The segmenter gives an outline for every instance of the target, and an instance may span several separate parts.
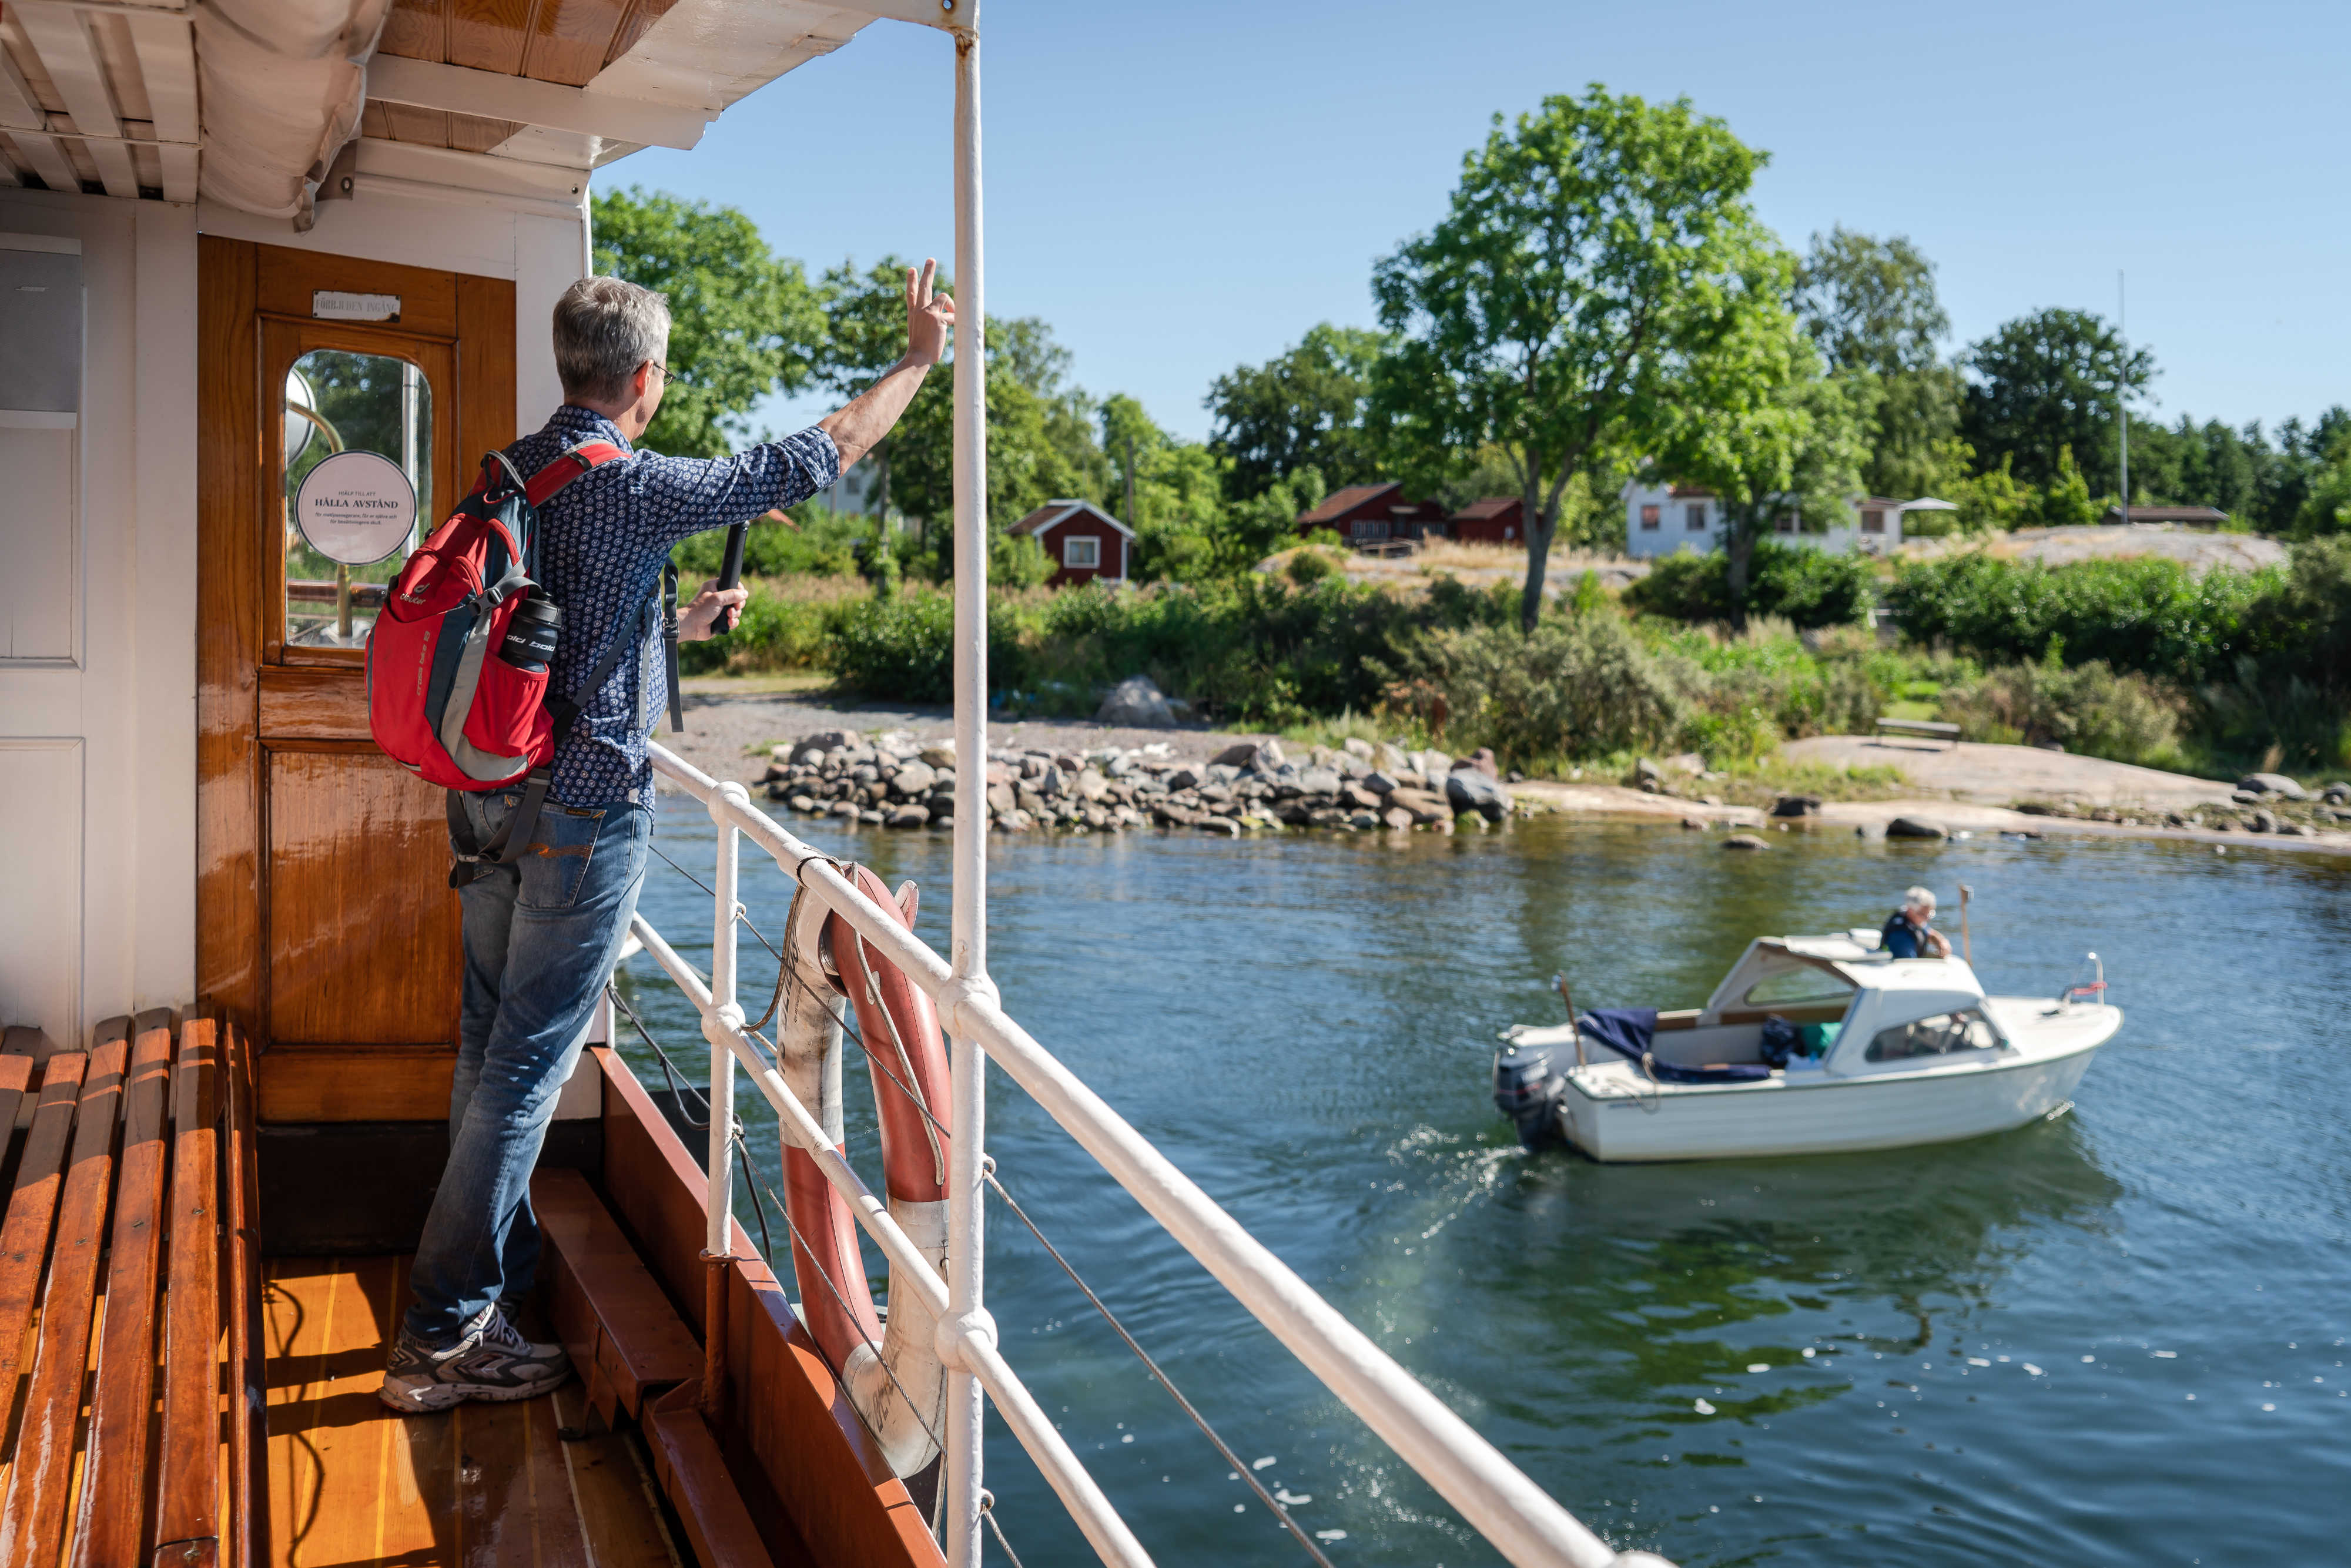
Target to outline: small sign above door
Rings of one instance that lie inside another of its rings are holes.
[[[417,518],[416,493],[399,465],[379,453],[353,450],[332,454],[318,462],[304,478],[294,498],[294,521],[307,542],[321,555],[342,565],[363,566],[386,559],[406,547]]]
[[[313,290],[313,318],[321,319],[373,322],[397,322],[400,318],[402,300],[399,295],[358,293],[329,290]]]

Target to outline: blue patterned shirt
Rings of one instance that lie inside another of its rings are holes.
[[[722,459],[691,459],[636,451],[612,421],[593,411],[567,403],[537,433],[506,450],[517,470],[528,478],[582,441],[609,441],[629,455],[576,477],[539,509],[539,582],[565,618],[550,671],[549,699],[574,695],[615,635],[635,636],[672,547],[695,534],[751,519],[831,486],[839,476],[839,454],[829,434],[815,427]],[[569,805],[596,806],[631,795],[649,802],[652,778],[645,740],[668,705],[666,677],[657,618],[632,658],[623,655],[603,685],[585,701],[569,737],[557,751],[550,796]],[[681,582],[681,600],[689,599],[698,584]]]

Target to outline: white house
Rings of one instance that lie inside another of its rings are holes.
[[[1684,549],[1702,551],[1719,549],[1724,538],[1723,503],[1708,491],[1688,486],[1634,482],[1625,486],[1626,554],[1637,558],[1662,556]],[[1843,553],[1856,549],[1878,554],[1901,542],[1903,514],[1909,510],[1949,509],[1949,504],[1926,497],[1912,501],[1865,496],[1849,498],[1853,522],[1816,533],[1802,530],[1792,512],[1777,518],[1774,537],[1782,542]]]

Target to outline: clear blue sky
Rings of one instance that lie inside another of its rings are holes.
[[[1042,316],[1074,354],[1076,380],[1095,394],[1126,391],[1178,434],[1205,436],[1204,393],[1218,372],[1276,354],[1319,319],[1369,326],[1372,262],[1433,221],[1489,120],[1595,81],[1658,99],[1686,95],[1771,159],[1754,193],[1761,214],[1793,248],[1837,221],[1873,235],[1907,234],[1936,263],[1956,347],[2043,306],[2115,311],[2116,268],[2128,268],[2128,335],[2158,356],[2158,415],[2276,423],[2351,399],[2351,294],[2344,277],[2351,224],[2336,181],[2351,6],[2023,4],[1930,8],[1855,5],[1204,4],[1174,7],[1043,0],[984,0],[986,167],[990,313]],[[598,175],[742,207],[778,249],[819,269],[849,256],[950,254],[950,45],[931,30],[876,21],[838,53],[799,68],[732,110],[692,154],[649,150]]]

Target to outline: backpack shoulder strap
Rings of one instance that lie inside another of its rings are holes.
[[[604,653],[571,696],[548,699],[547,706],[553,721],[555,741],[559,746],[567,739],[581,710],[608,680],[622,657],[642,643],[652,629],[652,617],[662,589],[658,580],[640,608],[632,627],[616,628]]]
[[[590,469],[625,455],[620,448],[609,442],[590,441],[569,448],[533,476],[522,488],[532,507],[543,505],[571,480]]]

